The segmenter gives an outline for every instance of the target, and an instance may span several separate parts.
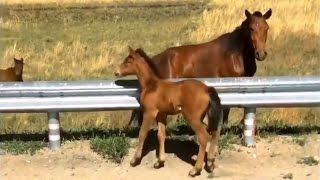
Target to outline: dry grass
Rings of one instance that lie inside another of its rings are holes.
[[[2,4],[7,5],[15,5],[19,4],[26,5],[45,4],[43,5],[50,4],[64,5],[73,4],[94,4],[119,3],[132,3],[151,2],[159,2],[159,0],[6,0],[2,0]],[[160,0],[162,2],[175,2],[178,0]]]
[[[111,10],[106,11],[81,9],[75,10],[57,9],[59,16],[51,11],[8,11],[10,18],[0,18],[0,27],[4,32],[1,41],[4,45],[0,51],[1,68],[12,65],[12,57],[24,57],[26,62],[24,78],[28,81],[47,80],[66,80],[99,79],[113,78],[111,73],[119,62],[126,54],[128,43],[134,47],[142,47],[150,54],[158,53],[167,47],[179,44],[206,42],[224,33],[232,31],[245,19],[244,10],[248,9],[252,12],[256,10],[265,12],[272,7],[273,14],[268,21],[270,28],[268,40],[268,58],[263,62],[258,62],[258,76],[263,75],[269,76],[280,75],[320,75],[319,61],[320,23],[320,1],[313,0],[308,1],[275,0],[258,2],[251,0],[245,2],[226,0],[210,1],[211,8],[203,11],[199,14],[190,16],[188,7],[182,14],[180,9],[154,9],[150,10],[142,9],[135,10],[131,9]],[[64,129],[108,128],[119,127],[127,123],[129,112],[110,113],[104,112],[102,113],[66,113],[62,115],[62,125]],[[299,108],[280,108],[276,109],[262,109],[258,111],[258,122],[293,124],[291,125],[312,124],[319,124],[319,109]],[[47,129],[46,115],[19,114],[15,115],[9,114],[1,118],[0,132],[33,132],[42,131]],[[42,0],[4,0],[1,4],[13,6],[17,4],[29,5],[36,4],[45,4],[68,5],[79,4],[88,5],[96,3],[120,3],[159,2],[155,0],[131,0],[126,1],[104,0],[68,0],[62,1]],[[232,123],[238,123],[243,112],[238,109],[234,109],[231,115]],[[160,2],[179,2],[176,0],[163,0]]]
[[[233,30],[242,23],[245,17],[244,10],[247,9],[251,12],[258,10],[264,13],[270,8],[272,8],[272,15],[268,22],[270,29],[269,33],[270,35],[269,39],[274,40],[279,36],[283,36],[285,32],[294,32],[306,34],[314,34],[319,35],[320,31],[320,24],[315,22],[319,22],[319,14],[320,2],[316,0],[307,1],[278,0],[255,2],[257,1],[250,0],[245,3],[239,1],[229,0],[224,1],[222,0],[212,1],[214,8],[209,11],[207,10],[202,13],[202,24],[192,35],[192,39],[199,42],[204,41]]]
[[[197,1],[191,0],[42,0],[1,0],[0,5],[10,6],[15,7],[13,6],[18,6],[19,9],[38,8],[44,7],[49,8],[61,7],[65,8],[72,7],[94,7],[121,6],[125,7],[140,6],[150,5],[152,6],[156,4],[157,5],[175,5],[179,4],[182,5],[188,3],[198,3],[201,1],[208,1],[206,0],[201,0]]]
[[[37,80],[72,80],[75,76],[78,79],[86,79],[90,73],[91,78],[101,78],[101,74],[111,74],[108,71],[114,63],[116,54],[123,50],[126,46],[119,44],[114,45],[103,42],[94,47],[95,51],[102,52],[96,56],[88,56],[87,53],[91,48],[87,46],[79,40],[76,40],[69,45],[60,41],[53,45],[53,49],[45,49],[42,53],[37,53],[37,47],[31,45],[25,49],[17,49],[15,43],[13,46],[9,46],[4,53],[3,59],[10,61],[6,61],[5,66],[10,62],[11,63],[12,56],[19,57],[23,57],[26,59],[25,63],[27,64],[24,73],[24,79],[36,81]],[[36,62],[32,59],[38,60]]]

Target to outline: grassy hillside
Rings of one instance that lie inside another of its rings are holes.
[[[136,0],[127,1],[101,0],[88,1],[84,0],[45,1],[35,0],[4,0],[1,5],[0,34],[0,67],[4,68],[12,65],[12,57],[24,57],[26,62],[24,77],[25,81],[54,80],[72,80],[107,79],[114,78],[112,72],[127,54],[127,46],[142,47],[151,55],[158,53],[170,46],[194,43],[205,42],[234,29],[245,19],[244,10],[248,9],[252,12],[256,10],[265,12],[271,7],[274,13],[268,21],[270,28],[267,44],[268,56],[264,62],[258,62],[258,76],[266,75],[270,76],[279,75],[320,75],[319,58],[320,53],[319,49],[320,17],[318,10],[320,6],[320,2],[315,0],[306,2],[302,1],[276,0],[258,2],[250,0],[245,2],[225,0],[209,1],[184,1],[164,0],[160,1]],[[110,128],[123,126],[129,119],[128,112],[103,112],[99,113],[62,113],[61,118],[62,128],[74,130],[93,128]],[[316,124],[320,116],[316,109],[299,108],[281,109],[259,109],[258,114],[259,124],[292,124],[296,125],[309,124]],[[41,132],[47,129],[47,118],[45,114],[0,114],[0,133],[13,132]],[[238,123],[241,113],[236,109],[232,114],[232,123]]]

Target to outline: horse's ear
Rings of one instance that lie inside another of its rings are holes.
[[[272,14],[272,12],[271,8],[262,16],[266,19],[269,19]]]
[[[246,17],[249,18],[251,17],[251,14],[246,8],[245,13]]]
[[[132,53],[130,52],[135,51],[130,47],[132,46],[128,46],[129,53]]]
[[[129,53],[131,56],[135,54],[135,51],[129,46],[128,45]]]
[[[137,53],[129,46],[129,55],[133,57],[134,58],[136,58]]]

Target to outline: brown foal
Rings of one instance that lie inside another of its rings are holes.
[[[150,66],[150,60],[141,49],[134,51],[129,46],[129,55],[119,67],[118,71],[114,74],[118,77],[121,77],[129,75],[137,75],[141,90],[140,99],[140,103],[143,108],[143,118],[142,125],[139,132],[139,142],[134,156],[130,163],[133,167],[140,164],[142,153],[143,145],[151,126],[154,121],[156,121],[158,126],[158,132],[159,150],[158,161],[154,164],[154,168],[158,169],[164,166],[165,156],[165,145],[166,131],[165,133],[166,119],[167,115],[182,113],[185,118],[188,122],[198,138],[199,148],[197,159],[193,168],[189,173],[190,176],[195,176],[200,174],[204,163],[207,143],[210,141],[210,146],[207,158],[206,170],[210,172],[214,169],[214,162],[218,140],[220,136],[219,131],[222,120],[222,110],[219,97],[215,89],[211,87],[208,87],[200,81],[192,79],[178,82],[170,82],[158,77],[153,70],[154,67]],[[209,134],[205,127],[201,122],[206,114],[208,115],[208,126]]]
[[[22,57],[20,61],[19,59],[13,58],[14,60],[14,67],[12,67],[5,69],[0,69],[0,82],[10,82],[21,81],[22,83],[23,79],[22,75],[23,73],[23,68],[24,62],[23,64],[24,59]]]

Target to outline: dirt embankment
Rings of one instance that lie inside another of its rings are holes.
[[[187,176],[188,172],[193,166],[178,154],[167,151],[167,160],[164,168],[157,170],[152,168],[155,158],[155,150],[150,151],[143,159],[141,164],[134,168],[130,167],[129,162],[134,152],[134,149],[130,149],[129,155],[125,158],[123,163],[119,165],[109,162],[99,156],[90,149],[90,145],[88,141],[74,141],[65,143],[60,151],[53,152],[47,149],[37,152],[34,156],[24,155],[13,156],[8,154],[0,156],[0,179],[4,180],[9,179],[39,179],[43,180],[48,179],[52,180],[63,179],[91,179],[130,180],[139,180],[144,179],[163,180],[192,179]],[[316,180],[320,179],[320,165],[311,166],[297,163],[301,158],[311,156],[317,159],[320,154],[320,135],[311,135],[307,137],[305,145],[302,146],[292,140],[292,137],[279,137],[264,139],[260,139],[257,143],[256,148],[248,148],[237,145],[231,150],[224,150],[219,156],[217,160],[217,167],[212,176],[221,180],[238,179],[236,180],[264,179],[268,180],[286,178]],[[193,179],[208,179],[209,174],[203,170],[200,176]],[[181,151],[186,149],[184,146]]]

